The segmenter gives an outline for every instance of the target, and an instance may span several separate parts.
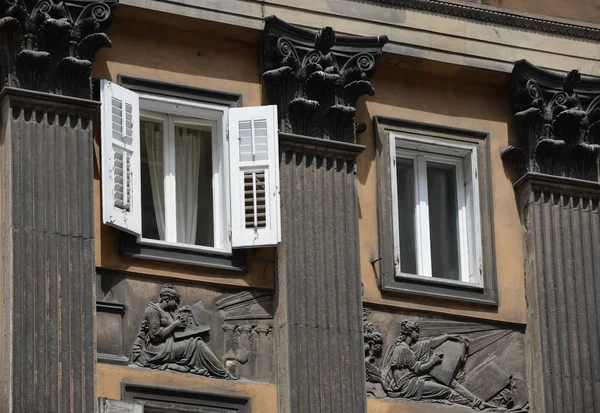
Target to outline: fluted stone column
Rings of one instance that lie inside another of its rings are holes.
[[[502,156],[518,180],[514,183],[524,229],[526,294],[528,306],[526,334],[528,373],[530,380],[532,413],[592,413],[600,411],[600,267],[600,185],[598,181],[598,155],[600,151],[600,84],[598,80],[584,79],[575,71],[563,76],[543,70],[521,60],[516,64],[512,74],[511,87],[517,130],[517,144],[503,150]]]
[[[299,28],[272,17],[266,19],[263,43],[264,82],[269,102],[277,105],[279,118],[282,243],[278,251],[277,311],[274,325],[277,350],[277,382],[280,413],[364,413],[366,409],[365,373],[363,347],[362,302],[359,251],[358,206],[356,183],[356,159],[365,147],[356,144],[356,134],[364,130],[365,125],[357,124],[355,118],[357,100],[364,94],[374,95],[374,90],[369,80],[375,73],[377,60],[387,40],[385,36],[361,37],[339,35],[329,26],[317,32]]]
[[[2,272],[0,276],[1,318],[0,363],[1,375],[0,410],[4,413],[72,413],[93,412],[97,406],[95,395],[95,293],[92,117],[100,103],[92,101],[91,74],[93,57],[99,48],[111,45],[103,31],[110,25],[116,1],[94,3],[81,0],[58,4],[48,0],[36,3],[0,0],[0,81],[4,82],[0,98],[1,106],[0,177],[1,183],[0,212]]]

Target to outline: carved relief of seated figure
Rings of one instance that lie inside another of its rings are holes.
[[[411,321],[401,321],[401,334],[388,348],[383,360],[383,367],[381,371],[382,386],[388,397],[422,400],[441,401],[463,405],[479,410],[496,407],[479,399],[457,381],[453,375],[448,385],[437,380],[430,374],[433,368],[443,362],[443,354],[433,353],[433,349],[438,347],[448,340],[464,342],[463,338],[446,334],[419,341],[419,327],[417,322]]]
[[[190,373],[224,379],[236,379],[222,364],[200,335],[209,331],[209,326],[197,326],[190,328],[191,323],[189,319],[193,314],[190,307],[178,308],[181,298],[179,292],[170,284],[165,284],[160,291],[158,303],[149,303],[144,312],[144,316],[137,336],[132,346],[130,361],[139,366],[163,370],[170,370]]]

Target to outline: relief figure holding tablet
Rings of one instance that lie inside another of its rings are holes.
[[[418,400],[444,401],[467,406],[477,410],[495,407],[478,398],[458,382],[455,377],[460,365],[466,361],[468,344],[465,339],[459,336],[445,334],[419,341],[419,327],[417,322],[404,320],[400,326],[401,330],[400,335],[388,348],[384,357],[381,373],[383,389],[388,397]],[[445,347],[449,350],[446,355],[441,351]]]
[[[200,321],[196,315],[199,310],[203,310],[203,303],[199,302],[193,306],[186,306],[178,309],[181,297],[178,291],[170,284],[164,284],[160,291],[158,302],[148,304],[144,312],[144,316],[137,336],[132,346],[130,361],[139,366],[163,370],[169,370],[183,372],[224,379],[236,379],[233,375],[225,368],[209,347],[205,340],[211,328]]]

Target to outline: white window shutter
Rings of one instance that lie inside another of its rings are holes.
[[[244,248],[276,245],[281,241],[280,222],[278,134],[277,127],[277,106],[231,108],[228,113],[229,133],[230,177],[231,190],[232,248]]]
[[[101,79],[101,90],[102,180],[103,223],[137,235],[141,235],[141,194],[140,171],[139,99],[137,94],[111,82]]]

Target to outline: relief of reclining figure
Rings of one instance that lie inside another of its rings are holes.
[[[222,364],[202,337],[207,335],[210,330],[209,326],[196,320],[194,307],[203,307],[201,302],[192,307],[186,306],[178,309],[181,297],[178,291],[170,284],[164,284],[160,291],[158,303],[148,303],[144,312],[144,316],[137,336],[132,346],[130,361],[139,366],[163,370],[171,370],[224,379],[236,379]]]
[[[418,400],[441,401],[468,406],[477,410],[497,409],[497,407],[478,398],[456,380],[456,366],[465,363],[468,343],[462,336],[445,334],[419,341],[419,327],[416,321],[402,321],[400,326],[401,330],[400,336],[389,346],[383,359],[383,366],[381,370],[381,384],[388,397]],[[462,351],[452,355],[455,359],[449,363],[455,368],[446,369],[441,367],[445,356],[441,353],[434,353],[434,350],[447,341],[455,341],[458,347],[462,346]]]

